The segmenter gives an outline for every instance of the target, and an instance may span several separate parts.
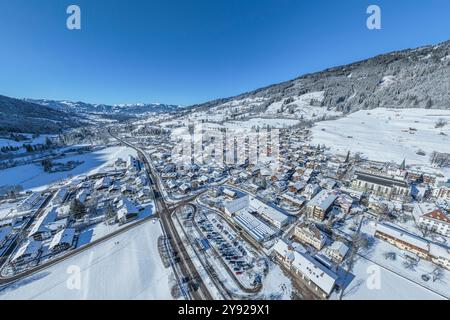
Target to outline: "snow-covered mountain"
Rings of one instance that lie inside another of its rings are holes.
[[[340,117],[364,109],[372,109],[380,107],[389,108],[407,108],[450,109],[450,40],[439,45],[429,46],[384,54],[376,57],[348,65],[331,68],[320,72],[305,75],[290,81],[270,86],[229,98],[220,99],[189,107],[189,117],[194,120],[206,118],[212,121],[226,121],[241,120],[258,117],[269,118],[280,118],[317,121],[332,117]]]
[[[47,100],[49,99],[24,99],[27,101],[61,111],[72,112],[79,114],[96,114],[138,116],[150,113],[168,113],[176,111],[182,106],[156,103],[144,104],[125,104],[117,105],[93,104],[82,102]]]
[[[65,112],[33,103],[0,95],[0,133],[11,132],[42,133],[56,133],[69,128],[77,127],[86,123],[87,119],[72,112]]]

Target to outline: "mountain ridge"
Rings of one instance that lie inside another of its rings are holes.
[[[308,73],[287,81],[267,86],[226,98],[221,98],[189,106],[191,110],[203,111],[215,109],[225,109],[231,106],[240,105],[249,112],[264,113],[273,103],[280,103],[295,110],[295,104],[291,101],[303,95],[322,91],[324,95],[320,106],[345,114],[364,109],[371,109],[379,107],[405,108],[409,107],[450,109],[450,40],[436,45],[429,45],[411,49],[398,50],[348,64],[329,68],[313,73]]]
[[[6,96],[0,95],[0,131],[3,132],[40,133],[57,133],[70,128],[78,127],[86,123],[87,119],[76,114],[68,112],[64,112],[19,99],[11,98]]]
[[[25,101],[52,108],[56,110],[88,114],[110,114],[134,116],[150,113],[173,112],[181,108],[181,106],[168,104],[154,103],[123,104],[107,105],[109,104],[95,104],[78,101],[76,102],[68,100],[35,99],[29,99],[23,99]]]

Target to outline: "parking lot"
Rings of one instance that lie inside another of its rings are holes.
[[[230,272],[232,272],[239,282],[244,286],[250,288],[259,286],[266,268],[267,264],[265,257],[260,257],[250,248],[248,244],[237,235],[224,219],[217,214],[209,210],[203,212],[196,217],[195,223],[203,235],[203,239],[199,239],[201,249],[206,250],[214,250]]]

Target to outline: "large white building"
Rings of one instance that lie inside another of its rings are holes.
[[[419,225],[423,228],[430,231],[434,232],[447,237],[450,237],[450,219],[449,214],[444,213],[442,210],[437,209],[424,214],[419,217]]]
[[[318,194],[307,204],[306,211],[309,218],[319,221],[323,221],[330,210],[331,210],[334,203],[338,196],[334,193],[326,190],[323,190]]]
[[[442,183],[438,183],[437,185],[433,190],[433,196],[439,199],[445,199],[450,200],[450,182],[440,182]]]
[[[247,211],[243,210],[233,216],[233,220],[242,228],[254,239],[258,242],[263,242],[267,241],[271,239],[279,233],[277,230],[259,219]]]
[[[233,216],[235,213],[240,212],[244,210],[250,213],[255,213],[261,216],[265,220],[277,228],[280,229],[289,223],[289,219],[287,215],[286,215],[276,208],[265,203],[253,196],[248,195],[230,202],[225,206],[225,211],[229,216]]]
[[[294,230],[294,234],[296,238],[302,242],[308,244],[312,246],[316,249],[320,251],[326,243],[326,237],[323,232],[322,232],[313,224],[309,224],[303,223],[296,226]]]
[[[429,260],[449,270],[450,270],[450,250],[449,248],[438,245],[407,231],[386,223],[379,223],[376,228],[375,237],[385,241],[401,249],[412,253],[422,259]]]
[[[328,298],[335,288],[338,277],[335,272],[307,253],[303,251],[294,250],[289,244],[282,240],[279,240],[274,247],[274,253],[276,258],[284,267],[292,272],[292,274],[312,287],[316,294],[324,298]]]
[[[408,184],[405,180],[400,177],[390,176],[378,174],[367,172],[361,172],[359,171],[355,173],[355,177],[352,183],[352,188],[362,191],[369,192],[375,195],[379,196],[383,196],[389,198],[402,199],[406,197],[410,196],[411,192],[410,188]]]

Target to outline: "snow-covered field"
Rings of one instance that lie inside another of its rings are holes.
[[[160,224],[148,222],[110,240],[47,269],[20,281],[6,288],[0,288],[0,299],[55,299],[60,300],[69,299],[73,300],[84,299],[171,299],[169,284],[170,269],[165,269],[161,261],[157,247],[157,239],[162,234]],[[78,267],[80,271],[80,285],[78,289],[74,272]]]
[[[360,152],[371,160],[388,162],[393,161],[400,163],[406,158],[408,165],[429,165],[430,153],[436,151],[450,153],[450,110],[416,109],[394,109],[378,108],[373,110],[365,110],[356,112],[338,120],[319,122],[313,129],[312,145],[324,144],[335,152],[341,154],[346,154],[349,150],[353,153]],[[443,128],[435,128],[435,122],[441,118],[447,120],[449,124]],[[418,150],[424,150],[427,155],[423,156],[417,154]]]
[[[356,275],[345,291],[342,299],[347,300],[441,300],[446,299],[415,283],[408,280],[401,276],[375,264],[363,258],[359,258],[356,262],[353,268],[352,273]],[[339,295],[332,295],[332,299],[338,299]],[[379,286],[375,277],[379,274]]]
[[[265,128],[265,127],[282,129],[283,128],[288,128],[299,123],[299,121],[294,119],[284,119],[272,118],[274,119],[266,118],[254,118],[244,121],[231,121],[224,124],[224,126],[231,129],[236,128],[245,128],[249,129],[254,128]]]
[[[56,136],[54,135],[48,135],[44,134],[39,136],[40,137],[33,138],[31,134],[20,134],[26,136],[29,140],[20,141],[16,141],[8,139],[0,138],[0,147],[6,146],[13,147],[21,147],[25,144],[33,145],[40,144],[45,144],[47,138],[53,138]]]
[[[127,147],[112,147],[85,154],[73,156],[58,160],[66,162],[71,161],[83,161],[85,162],[70,171],[53,173],[45,173],[41,165],[33,164],[19,166],[0,171],[1,178],[0,185],[21,185],[25,190],[32,189],[39,189],[44,188],[48,185],[68,178],[83,174],[94,173],[111,164],[118,158],[122,158],[126,160],[129,154],[136,156],[135,150]]]
[[[415,268],[407,268],[403,265],[407,260],[403,251],[379,239],[373,237],[375,230],[375,225],[374,221],[366,219],[362,226],[361,231],[369,236],[371,245],[368,249],[361,252],[351,272],[355,277],[344,292],[343,299],[354,299],[359,300],[364,299],[375,300],[379,299],[398,300],[402,299],[411,300],[424,299],[428,300],[445,299],[450,299],[450,293],[448,289],[448,285],[450,281],[450,272],[443,268],[440,279],[426,281],[421,277],[424,275],[431,276],[436,267],[430,261],[420,260]],[[395,253],[395,259],[392,260],[385,257],[385,253]],[[334,294],[333,299],[337,299],[339,295]]]

